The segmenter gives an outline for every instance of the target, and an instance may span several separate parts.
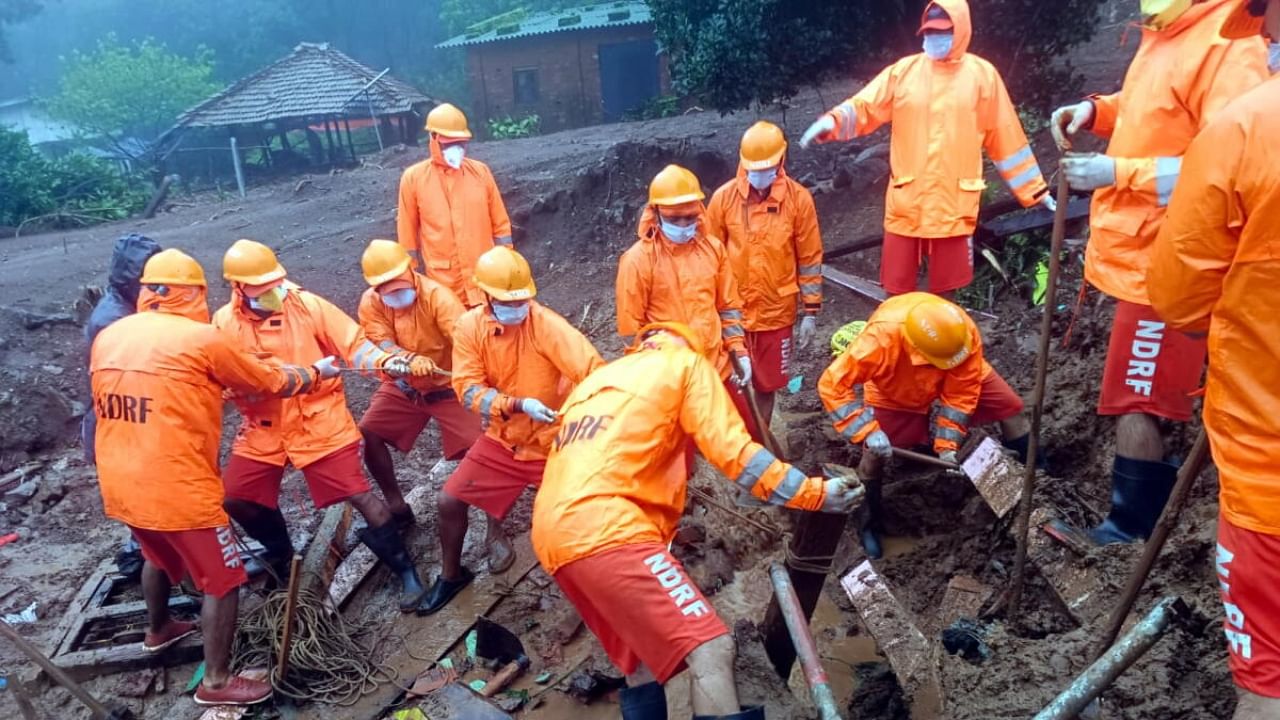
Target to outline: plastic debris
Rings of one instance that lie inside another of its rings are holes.
[[[0,546],[2,546],[14,542],[18,541],[20,536],[15,532],[0,536]]]
[[[476,659],[476,653],[478,637],[477,631],[473,629],[468,634],[465,639],[465,646],[467,654],[467,657],[473,661]]]
[[[429,720],[420,708],[409,708],[396,711],[392,716],[396,720]]]
[[[540,685],[544,685],[549,682],[553,675],[550,671],[544,671],[538,675],[535,679],[535,683]]]
[[[478,692],[482,691],[486,687],[487,683],[486,681],[478,679],[469,682],[468,685],[473,691]]]
[[[796,394],[801,391],[803,383],[803,376],[794,376],[787,382],[787,389],[790,394]]]
[[[30,624],[37,622],[37,602],[35,600],[21,612],[5,614],[2,621],[10,625]]]
[[[979,665],[991,657],[992,653],[990,648],[985,641],[986,630],[972,619],[962,618],[956,621],[942,632],[942,644],[949,654],[954,655],[959,654],[963,659],[972,664]]]
[[[454,664],[451,658],[446,657],[439,662],[439,666],[448,669],[454,669]]]
[[[186,686],[186,692],[189,693],[193,692],[199,685],[203,679],[205,671],[205,665],[202,661],[195,671],[191,679]]]

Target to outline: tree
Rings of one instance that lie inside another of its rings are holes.
[[[38,13],[42,6],[38,0],[0,0],[0,62],[9,63],[12,59],[8,43],[3,33],[4,26],[20,22]]]
[[[54,225],[78,225],[123,218],[140,209],[149,197],[134,181],[119,174],[111,164],[84,154],[74,153],[55,159],[47,159],[33,149],[25,132],[13,131],[0,126],[0,226],[19,226],[25,221],[42,218]]]

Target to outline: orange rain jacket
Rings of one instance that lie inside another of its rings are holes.
[[[1172,328],[1190,332],[1208,332],[1209,367],[1203,416],[1219,472],[1221,511],[1234,526],[1280,536],[1280,453],[1275,442],[1280,433],[1280,331],[1280,266],[1276,261],[1276,230],[1280,215],[1280,77],[1276,77],[1232,103],[1192,142],[1164,224],[1154,244],[1147,278],[1152,307]]]
[[[617,325],[619,334],[625,337],[633,336],[643,327],[654,322],[677,322],[689,326],[696,335],[706,357],[714,364],[723,379],[732,373],[729,353],[746,353],[741,300],[723,243],[709,233],[705,209],[695,239],[683,245],[672,243],[661,234],[658,216],[652,205],[643,211],[638,230],[639,239],[620,258],[616,286]]]
[[[794,324],[797,312],[797,295],[801,296],[806,313],[816,314],[821,308],[823,247],[816,210],[812,196],[804,186],[788,177],[780,164],[777,179],[764,199],[748,183],[746,170],[740,166],[736,178],[726,183],[715,192],[707,208],[706,219],[709,235],[724,239],[730,264],[743,304],[743,324],[746,330],[754,332],[779,329]]]
[[[452,339],[456,323],[466,309],[448,288],[418,273],[412,273],[410,278],[416,292],[414,307],[397,311],[385,305],[375,288],[370,288],[362,295],[358,310],[359,321],[368,338],[381,349],[394,355],[419,355],[429,358],[442,370],[450,371],[452,367]],[[385,378],[384,382],[393,383],[408,395],[415,393],[424,395],[452,387],[449,377],[442,374],[434,374],[425,377]]]
[[[397,222],[398,241],[410,254],[414,261],[414,267],[449,288],[470,308],[485,303],[484,293],[473,283],[474,265],[481,254],[498,244],[511,244],[511,224],[498,187],[488,166],[469,157],[464,159],[462,167],[456,170],[445,164],[438,141],[431,139],[429,158],[406,169],[401,178]]]
[[[792,508],[817,511],[824,501],[824,480],[807,477],[751,440],[713,366],[695,352],[684,347],[633,352],[592,375],[572,392],[564,404],[559,428],[534,505],[532,535],[534,550],[546,572],[554,573],[566,564],[622,545],[671,542],[684,509],[687,480],[684,453],[690,436],[710,462],[757,498]]]
[[[172,295],[163,298],[144,288],[140,294],[139,312],[115,322],[100,333],[92,346],[90,370],[96,425],[97,466],[106,515],[134,527],[160,531],[175,531],[226,526],[229,522],[222,507],[223,489],[218,466],[224,387],[243,394],[256,393],[287,396],[310,391],[317,379],[310,367],[271,366],[238,349],[232,339],[209,325],[205,294],[201,293],[197,302]]]
[[[958,450],[980,397],[982,382],[993,370],[983,357],[981,335],[975,323],[965,314],[973,344],[971,355],[952,370],[942,370],[933,365],[910,344],[905,335],[904,324],[908,311],[925,297],[934,297],[927,293],[915,292],[888,298],[871,316],[866,327],[850,347],[823,372],[818,385],[819,394],[837,431],[850,443],[860,443],[879,427],[873,409],[877,407],[927,414],[934,400],[940,401],[934,438],[934,451]]]
[[[504,326],[493,318],[486,307],[473,308],[462,315],[455,328],[453,354],[453,387],[464,407],[479,414],[487,435],[512,451],[517,460],[540,460],[546,457],[557,428],[556,424],[537,423],[518,409],[520,399],[536,398],[553,410],[558,409],[572,386],[579,383],[605,362],[589,340],[557,313],[531,300],[529,317],[518,326]]]
[[[1210,0],[1194,5],[1164,30],[1143,29],[1141,44],[1128,70],[1120,93],[1092,96],[1096,116],[1091,131],[1110,140],[1105,154],[1116,159],[1116,184],[1094,191],[1091,209],[1091,230],[1086,252],[1086,280],[1107,295],[1129,302],[1148,305],[1146,280],[1150,246],[1158,232],[1171,194],[1178,179],[1183,155],[1192,139],[1229,101],[1261,83],[1268,75],[1265,43],[1258,37],[1239,40],[1222,39],[1219,30],[1236,4],[1236,0]]]
[[[242,348],[279,358],[286,363],[308,366],[332,354],[353,368],[373,373],[391,356],[371,343],[355,320],[328,301],[287,281],[288,290],[282,311],[264,319],[245,308],[240,290],[233,290],[231,301],[215,312],[212,323],[235,339]],[[290,463],[300,469],[342,448],[360,441],[361,435],[347,407],[342,376],[321,380],[308,395],[284,399],[238,399],[236,403],[243,419],[231,452],[241,457],[280,467]]]
[[[954,25],[954,48],[944,61],[934,61],[922,53],[906,57],[885,69],[864,88],[829,113],[836,123],[835,132],[818,138],[819,142],[850,139],[869,134],[888,122],[892,124],[890,152],[891,175],[886,200],[885,231],[916,238],[940,238],[972,235],[976,227],[980,200],[985,185],[981,153],[984,149],[1022,206],[1032,207],[1048,189],[1000,74],[988,61],[967,51],[972,34],[969,6],[965,0],[937,0],[929,5],[937,5],[947,12]]]

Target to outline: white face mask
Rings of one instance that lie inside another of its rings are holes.
[[[1280,73],[1280,42],[1269,42],[1269,68],[1272,74]]]
[[[402,288],[390,292],[381,294],[381,299],[386,306],[394,310],[400,310],[410,307],[414,302],[416,298],[416,291],[411,288]]]
[[[751,170],[747,172],[748,183],[754,188],[762,192],[770,188],[775,181],[778,175],[778,170],[776,167],[763,170]]]
[[[933,33],[924,35],[923,44],[923,51],[930,58],[934,60],[944,60],[950,53],[953,46],[954,37],[952,33]]]
[[[457,169],[461,167],[465,156],[466,149],[462,145],[456,144],[445,147],[442,151],[443,158],[450,167]]]
[[[687,226],[682,226],[662,220],[660,222],[663,235],[673,243],[680,245],[688,243],[696,236],[697,228],[697,223]]]
[[[491,305],[491,311],[496,321],[505,326],[513,326],[521,324],[527,317],[529,313],[529,305],[527,302],[517,306],[500,305],[495,303]]]

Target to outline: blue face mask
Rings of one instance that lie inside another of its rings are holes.
[[[748,171],[747,176],[749,184],[758,191],[763,192],[770,188],[776,180],[778,173],[777,167],[763,170],[754,170]]]
[[[953,46],[954,37],[952,33],[933,33],[924,35],[923,44],[923,51],[930,58],[934,60],[944,60],[950,53]]]
[[[662,220],[660,222],[663,235],[673,243],[680,245],[688,243],[696,236],[697,228],[697,224],[686,226],[681,226]]]
[[[394,310],[401,310],[412,306],[416,298],[416,291],[411,288],[403,288],[390,292],[381,294],[381,299],[386,306]]]
[[[1280,73],[1280,42],[1269,42],[1269,68],[1272,74]]]
[[[491,311],[495,319],[501,324],[505,326],[513,326],[521,324],[527,317],[529,313],[529,305],[527,302],[517,306],[500,305],[495,303],[491,304]]]

